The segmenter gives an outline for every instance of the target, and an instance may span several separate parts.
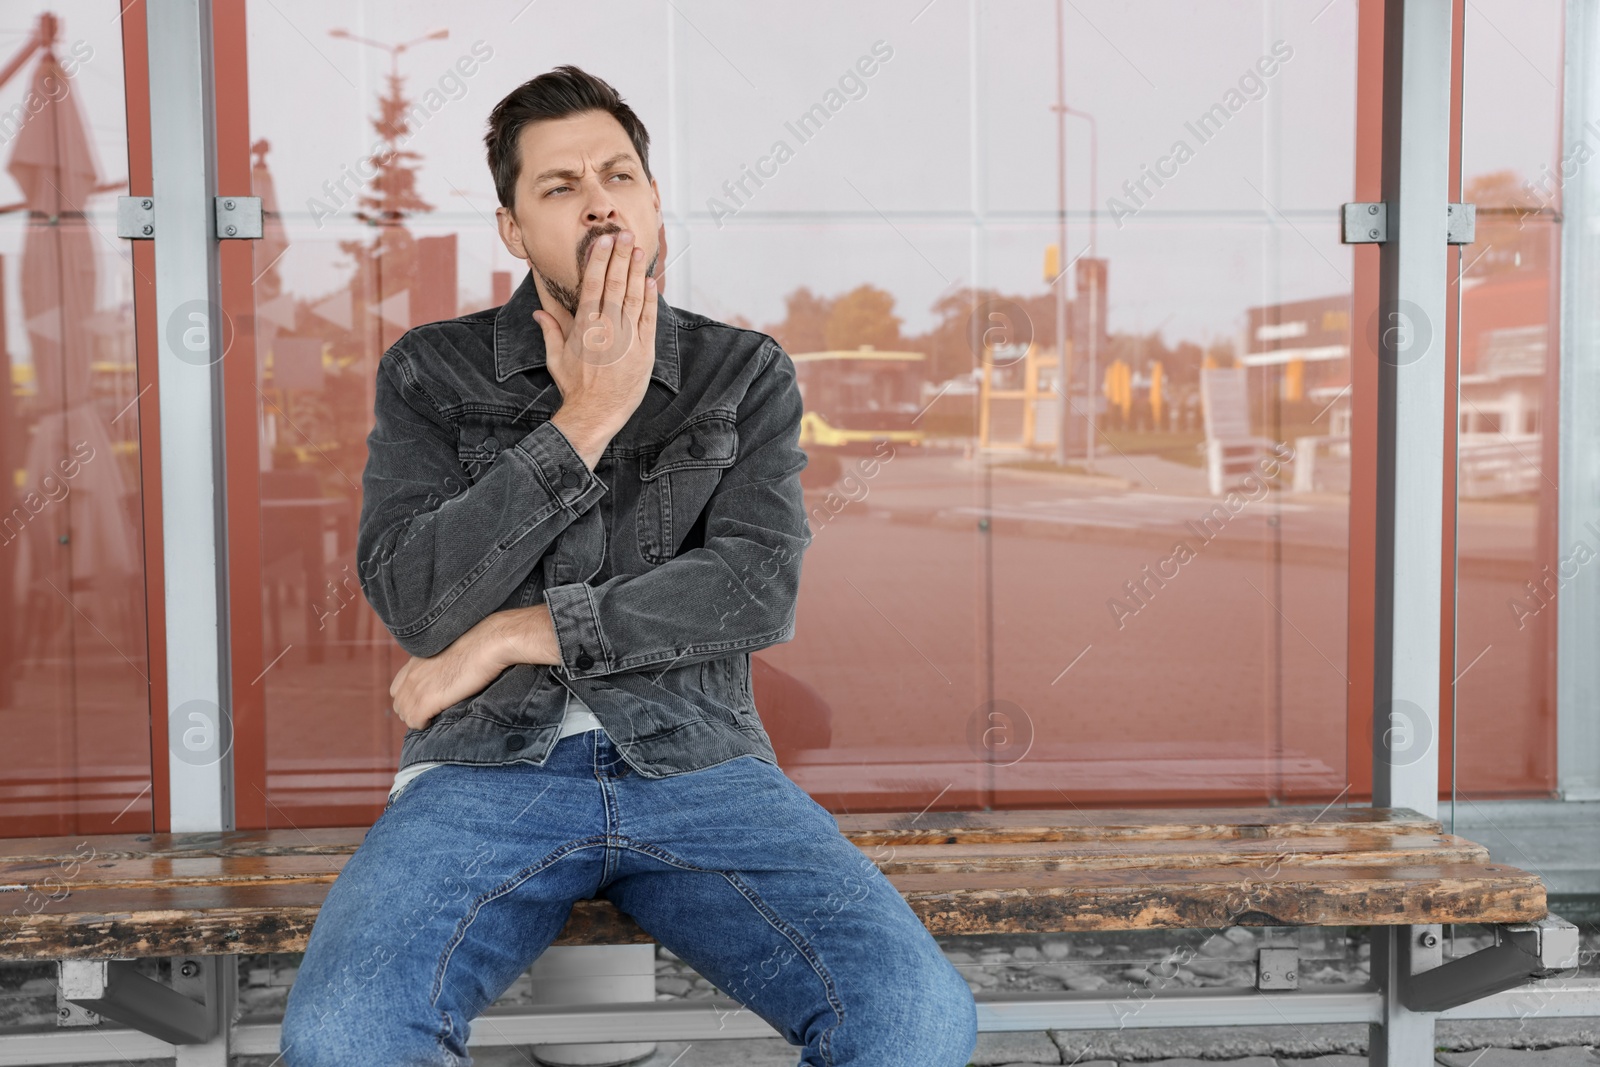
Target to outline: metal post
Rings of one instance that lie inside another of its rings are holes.
[[[1564,800],[1600,800],[1600,724],[1593,712],[1600,695],[1600,662],[1588,653],[1600,639],[1600,569],[1589,565],[1600,550],[1600,426],[1590,400],[1600,388],[1600,316],[1591,297],[1600,281],[1600,166],[1575,164],[1600,136],[1600,13],[1590,0],[1567,0],[1563,151],[1557,172],[1539,183],[1541,198],[1561,208],[1561,260],[1558,567],[1562,581],[1558,599],[1558,783]]]
[[[215,229],[216,165],[211,0],[149,0],[142,9],[148,25],[155,248],[167,663],[170,812],[173,832],[227,830],[234,826],[227,608],[223,414],[221,370],[225,331],[220,302],[220,260]],[[179,1045],[178,1064],[227,1064],[228,1026],[236,983],[236,957],[218,957],[199,969],[208,1005],[223,1020],[216,1037],[204,1045]]]
[[[1436,0],[1386,0],[1384,44],[1382,191],[1388,214],[1387,240],[1380,246],[1377,538],[1373,776],[1374,805],[1407,807],[1429,816],[1437,814],[1445,419],[1445,332],[1452,5]],[[1371,973],[1384,993],[1383,1021],[1371,1028],[1371,1062],[1379,1067],[1405,1067],[1433,1060],[1434,1015],[1408,1011],[1401,1002],[1401,985],[1410,974],[1437,962],[1438,935],[1426,927],[1396,927],[1374,937]]]
[[[209,0],[154,0],[145,7],[149,39],[153,180],[156,221],[155,254],[167,645],[171,815],[173,832],[232,829],[231,735],[226,709],[229,684],[221,370],[224,334],[219,293],[219,258],[212,213],[216,184]]]

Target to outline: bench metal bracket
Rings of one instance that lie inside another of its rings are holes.
[[[1256,988],[1260,990],[1294,990],[1298,988],[1299,966],[1299,952],[1297,948],[1261,948],[1258,954]]]
[[[1413,1012],[1438,1012],[1523,985],[1533,979],[1548,977],[1577,966],[1579,947],[1578,927],[1554,915],[1535,923],[1494,925],[1495,945],[1410,976],[1403,991],[1402,1002]]]
[[[172,988],[140,973],[133,960],[68,960],[58,962],[59,983],[63,999],[164,1041],[177,1045],[205,1043],[217,1034],[218,1016],[213,998],[210,1005],[193,1000]],[[185,960],[174,960],[175,973]]]

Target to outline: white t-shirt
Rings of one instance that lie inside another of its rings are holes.
[[[569,692],[569,701],[557,740],[585,731],[604,728],[599,720],[581,699]],[[443,765],[447,761],[425,761],[412,764],[398,771],[389,794],[391,800],[412,780],[426,770]]]

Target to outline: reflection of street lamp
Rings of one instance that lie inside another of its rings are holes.
[[[355,35],[344,29],[333,29],[328,32],[331,37],[350,40],[372,46],[389,53],[391,57],[391,77],[398,77],[398,55],[412,46],[431,40],[440,40],[448,38],[449,30],[442,28],[408,42],[392,45]]]
[[[1062,393],[1062,402],[1057,440],[1057,462],[1064,467],[1067,457],[1067,439],[1071,413],[1070,382],[1068,375],[1066,323],[1067,315],[1064,281],[1069,265],[1066,240],[1066,177],[1063,8],[1061,0],[1056,0],[1055,9],[1056,19],[1057,101],[1052,110],[1057,112],[1058,158],[1058,235],[1057,276],[1052,282],[1055,292],[1058,375]]]
[[[401,150],[402,138],[410,140],[411,103],[402,94],[398,62],[400,55],[419,43],[449,38],[449,30],[442,28],[407,42],[390,44],[355,35],[343,28],[329,30],[330,37],[354,41],[387,52],[391,58],[387,93],[379,98],[379,113],[373,124],[387,145],[382,157],[372,157],[376,170],[377,195],[363,197],[363,205],[371,207],[376,214],[371,217],[359,211],[356,217],[365,222],[399,223],[406,215],[433,209],[415,193],[413,174],[401,160],[421,158],[414,152]]]
[[[1061,0],[1056,1],[1057,102],[1050,107],[1057,114],[1058,152],[1058,274],[1053,283],[1056,287],[1056,314],[1058,349],[1058,366],[1062,395],[1062,407],[1057,444],[1057,462],[1064,465],[1067,458],[1067,438],[1072,412],[1070,380],[1068,376],[1065,276],[1076,257],[1068,258],[1066,239],[1066,145],[1065,122],[1069,114],[1085,119],[1090,123],[1090,224],[1087,254],[1091,261],[1089,302],[1087,398],[1086,464],[1092,471],[1095,457],[1095,418],[1097,403],[1095,392],[1098,322],[1098,264],[1094,263],[1097,211],[1097,124],[1091,114],[1066,106],[1064,84],[1064,32]]]
[[[1097,368],[1097,345],[1100,326],[1098,319],[1098,285],[1099,265],[1095,257],[1096,222],[1097,218],[1097,123],[1092,115],[1060,104],[1060,112],[1077,116],[1088,121],[1090,129],[1090,223],[1087,258],[1089,263],[1088,321],[1086,331],[1088,342],[1088,398],[1090,406],[1089,424],[1086,436],[1086,467],[1093,471],[1095,455],[1095,416],[1098,404],[1095,388]]]

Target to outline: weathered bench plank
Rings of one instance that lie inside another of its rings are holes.
[[[1106,812],[1052,811],[852,815],[839,818],[841,830],[881,868],[934,934],[954,934],[1225,927],[1231,925],[1365,925],[1535,921],[1546,916],[1544,886],[1534,874],[1491,862],[1485,848],[1439,831],[1438,822],[1398,809],[1275,809]],[[366,833],[360,828],[0,841],[0,959],[109,958],[302,950],[331,882]],[[577,902],[557,944],[616,944],[651,940],[633,921],[604,899]]]
[[[1281,807],[1138,810],[1042,810],[976,812],[862,813],[835,816],[842,833],[858,845],[895,844],[999,844],[1009,842],[1066,841],[1215,840],[1344,835],[1355,831],[1439,833],[1440,822],[1403,809]],[[186,856],[232,855],[349,854],[362,842],[367,827],[254,830],[175,834],[133,834],[0,840],[0,861],[81,859],[90,854],[102,857],[180,858]]]
[[[934,934],[1052,932],[1263,925],[1375,925],[1474,922],[1531,922],[1546,916],[1544,885],[1532,874],[1500,865],[1472,864],[1341,867],[1280,867],[1270,874],[1247,868],[1214,868],[899,874],[888,877]],[[88,958],[302,950],[328,885],[327,881],[259,885],[197,886],[131,892],[120,888],[82,889],[34,914],[13,919],[0,939],[0,957],[15,959]],[[602,944],[649,940],[606,900],[579,901],[556,944]],[[137,911],[129,907],[133,895],[141,898]]]
[[[881,844],[863,848],[885,874],[987,871],[1054,871],[1110,869],[1215,867],[1342,866],[1409,864],[1458,864],[1489,861],[1486,848],[1449,834],[1359,833],[1338,837],[1295,837],[1201,841],[1062,842],[932,845]],[[262,884],[277,882],[333,882],[349,856],[342,854],[290,854],[278,855],[235,855],[97,859],[79,864],[70,878],[53,859],[0,862],[0,887],[28,886],[48,896],[63,889],[120,888],[135,890],[161,886]]]
[[[1315,807],[1298,806],[1271,808],[1227,808],[1126,810],[1064,809],[977,812],[937,811],[922,813],[860,813],[835,816],[842,832],[859,845],[876,844],[1002,843],[1006,842],[1061,841],[1216,840],[1308,836],[1337,836],[1357,830],[1439,833],[1440,822],[1406,809]]]

